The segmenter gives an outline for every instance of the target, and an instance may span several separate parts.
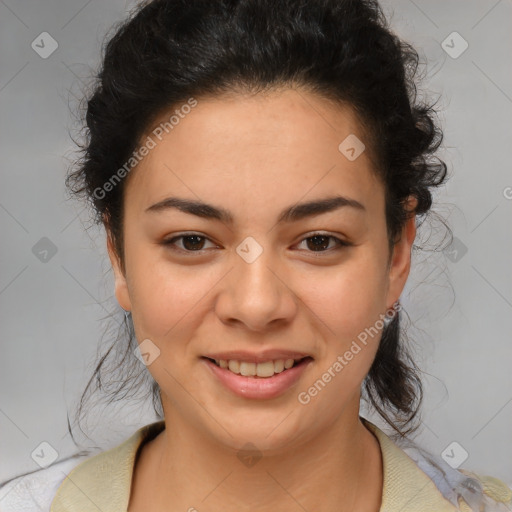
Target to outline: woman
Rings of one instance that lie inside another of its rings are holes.
[[[400,295],[407,280],[417,222],[432,206],[431,190],[445,182],[446,165],[433,156],[442,141],[431,106],[416,103],[413,86],[418,54],[390,32],[377,2],[340,0],[238,0],[214,2],[155,0],[141,7],[109,40],[98,82],[86,106],[89,137],[81,164],[67,179],[71,190],[88,198],[105,228],[108,250],[115,277],[115,294],[139,343],[138,356],[154,379],[155,396],[163,411],[162,421],[145,426],[118,447],[85,459],[75,458],[43,471],[46,484],[37,505],[52,512],[101,510],[147,512],[168,510],[391,511],[511,510],[511,491],[501,481],[456,471],[412,445],[399,447],[375,425],[359,416],[363,396],[403,438],[415,428],[422,386],[400,336]]]

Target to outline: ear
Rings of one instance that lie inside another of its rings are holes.
[[[411,252],[416,234],[416,215],[411,213],[408,218],[392,250],[391,260],[389,264],[388,287],[388,291],[386,303],[389,307],[399,299],[409,275],[411,264]],[[417,203],[417,199],[410,195],[405,204],[405,208],[411,212],[413,211]]]
[[[119,257],[115,249],[111,232],[107,228],[107,250],[114,274],[115,280],[115,295],[121,307],[126,311],[131,311],[131,303],[125,274],[120,263]]]

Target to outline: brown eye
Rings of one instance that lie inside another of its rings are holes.
[[[330,237],[323,235],[315,235],[317,236],[310,237],[307,239],[308,243],[307,241],[308,248],[314,251],[324,250],[328,248],[330,239],[332,237]]]
[[[307,247],[308,251],[313,252],[326,252],[339,249],[342,247],[351,245],[351,244],[331,235],[323,234],[319,233],[304,239],[301,244],[305,242]],[[332,240],[334,242],[334,246],[330,245]]]
[[[176,236],[168,240],[162,241],[163,245],[168,246],[174,250],[185,252],[199,252],[205,249],[205,243],[209,241],[207,237],[196,234],[185,234]],[[176,242],[181,240],[181,246],[177,245]]]

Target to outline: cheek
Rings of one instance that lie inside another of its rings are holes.
[[[164,264],[160,262],[153,265],[144,265],[133,271],[132,275],[130,295],[132,299],[133,317],[138,329],[144,337],[152,337],[156,340],[162,340],[169,337],[176,337],[180,333],[190,330],[201,307],[201,300],[206,298],[207,293],[214,285],[216,279],[209,280],[207,275],[203,272],[185,270],[174,267],[171,273],[169,264]]]
[[[163,258],[160,249],[146,242],[137,243],[134,234],[127,234],[125,239],[126,255],[127,286],[132,306],[132,315],[138,341],[147,338],[154,339],[156,343],[177,324],[191,309],[200,289],[198,276],[192,272],[188,272],[177,266],[173,266]]]
[[[310,414],[316,417],[330,418],[334,421],[344,404],[352,403],[352,398],[359,395],[361,385],[373,362],[381,337],[382,321],[380,316],[385,310],[385,271],[378,258],[369,257],[339,268],[330,276],[316,280],[308,297],[306,304],[321,321],[318,328],[318,347],[324,347],[313,377],[308,383],[308,387],[300,390],[299,402],[309,407]],[[338,404],[327,408],[325,404]]]
[[[369,251],[364,254],[361,250],[361,254],[352,258],[344,264],[332,268],[328,271],[319,271],[303,279],[301,294],[309,308],[329,327],[330,335],[343,343],[356,337],[364,329],[374,324],[385,308],[386,286],[386,275],[384,263]]]

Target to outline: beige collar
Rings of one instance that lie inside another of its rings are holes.
[[[98,454],[82,462],[70,472],[58,489],[49,512],[126,512],[128,507],[134,463],[138,450],[145,441],[156,437],[165,427],[165,421],[159,421],[145,426],[138,430],[128,439],[116,447]],[[423,512],[427,510],[439,512],[452,512],[457,510],[450,502],[445,499],[430,478],[418,468],[414,461],[402,450],[392,442],[390,438],[376,426],[365,420],[365,425],[374,433],[380,444],[383,460],[383,494],[380,512]]]

